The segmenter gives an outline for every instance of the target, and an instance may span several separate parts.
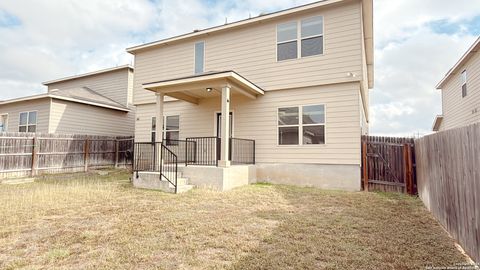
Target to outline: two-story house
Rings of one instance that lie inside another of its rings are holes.
[[[0,101],[0,132],[31,132],[40,133],[73,134],[116,136],[128,136],[134,134],[134,127],[135,111],[133,105],[133,67],[129,65],[116,67],[83,74],[45,82],[43,84],[48,87],[47,93],[8,100]]]
[[[479,37],[463,56],[459,60],[447,73],[441,81],[437,84],[436,89],[441,90],[442,98],[442,115],[438,115],[435,119],[432,130],[435,131],[440,131],[457,127],[468,125],[473,123],[480,122],[480,39]]]
[[[216,187],[225,190],[249,181],[269,182],[350,190],[360,190],[361,134],[368,134],[369,108],[369,89],[373,87],[373,13],[372,0],[327,0],[206,29],[129,48],[126,50],[135,56],[134,103],[136,107],[135,142],[163,141],[167,152],[173,152],[184,176],[188,176],[190,182],[196,185]],[[137,144],[135,156],[137,171],[173,170],[166,167],[165,155],[148,164],[147,156],[164,151]]]

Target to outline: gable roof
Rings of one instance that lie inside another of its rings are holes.
[[[457,62],[447,73],[441,81],[437,84],[436,89],[442,89],[450,77],[459,72],[461,67],[477,52],[480,50],[480,36],[467,51],[467,52],[462,55],[462,56]]]
[[[81,87],[79,88],[74,88],[62,90],[52,90],[48,93],[19,98],[2,101],[0,101],[0,105],[10,104],[18,102],[34,100],[45,98],[50,98],[74,102],[77,103],[95,106],[110,109],[127,112],[131,111],[127,107],[92,90],[86,87]]]
[[[172,37],[135,46],[127,48],[127,52],[134,54],[138,51],[168,43],[197,36],[234,28],[251,24],[261,21],[277,18],[282,16],[289,15],[307,10],[325,6],[346,1],[347,0],[324,0],[295,7],[255,17],[221,25],[208,28],[201,30],[195,30],[192,32]],[[359,0],[363,2],[364,13],[364,18],[372,15],[373,9],[372,0]],[[373,24],[368,23],[364,26],[373,28]]]
[[[41,83],[46,86],[47,86],[51,84],[66,81],[77,79],[79,78],[91,76],[106,73],[116,71],[123,69],[127,69],[127,68],[132,70],[135,68],[134,67],[128,64],[111,68],[104,69],[87,73],[62,78],[48,81]]]
[[[126,51],[134,55],[141,51],[157,47],[163,45],[167,45],[171,43],[213,33],[217,33],[239,27],[251,25],[293,14],[313,9],[351,1],[352,0],[324,0],[295,7],[247,19],[208,28],[201,30],[195,30],[192,32],[164,39],[127,48]],[[374,81],[374,58],[373,25],[373,0],[356,0],[361,2],[362,8],[362,17],[364,36],[363,35],[364,41],[367,69],[368,81],[368,87],[373,89]]]

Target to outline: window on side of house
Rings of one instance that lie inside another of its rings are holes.
[[[278,109],[278,145],[304,145],[325,144],[325,105],[307,105],[309,106],[287,107]]]
[[[325,105],[312,105],[310,106],[303,106],[302,109],[302,144],[325,144]]]
[[[278,145],[299,145],[299,130],[300,126],[299,115],[299,107],[287,107],[283,108],[278,108]]]
[[[151,126],[151,142],[155,142],[156,140],[156,117],[152,117]]]
[[[202,41],[200,42],[195,43],[194,50],[194,73],[196,74],[200,74],[204,72],[205,52],[205,42]]]
[[[305,57],[310,56],[323,54],[323,16],[318,16],[309,18],[301,20],[301,57]]]
[[[290,59],[294,59],[298,57],[298,40],[297,42],[298,37],[297,32],[297,21],[289,22],[277,25],[277,61],[287,60]]]
[[[33,111],[31,112],[21,112],[19,116],[19,132],[29,132],[33,133],[36,132],[37,120],[37,112]]]
[[[173,116],[164,116],[164,120],[163,122],[164,124],[162,130],[162,138],[166,139],[166,144],[169,145],[178,145],[179,135],[179,118],[178,114]],[[156,117],[152,117],[151,130],[151,141],[154,142],[156,141]],[[165,129],[165,125],[166,123],[166,127]]]
[[[465,69],[461,74],[461,82],[462,94],[462,98],[466,97],[467,95],[467,73]]]
[[[164,133],[164,137],[166,140],[167,145],[178,145],[179,135],[179,117],[180,116],[177,115],[173,116],[166,116],[164,122],[164,130],[163,128]],[[166,123],[166,127],[165,129],[165,125]]]

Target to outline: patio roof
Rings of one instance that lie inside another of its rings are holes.
[[[233,93],[237,93],[242,94],[250,98],[254,99],[259,95],[264,95],[264,90],[235,71],[230,70],[228,71],[209,72],[196,75],[148,83],[142,85],[144,89],[156,92],[160,92],[168,96],[178,99],[197,104],[201,98],[206,98],[220,96],[221,92],[221,88],[228,85],[232,88]]]

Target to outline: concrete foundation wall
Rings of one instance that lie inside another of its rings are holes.
[[[182,172],[183,176],[189,179],[189,183],[201,188],[209,188],[217,190],[224,191],[248,184],[255,180],[255,165],[246,165],[244,166],[232,166],[228,168],[201,166],[191,166],[179,168]]]
[[[360,166],[356,165],[339,165],[317,164],[256,164],[256,182],[266,182],[276,184],[280,184],[317,187],[318,188],[335,190],[358,191],[361,189],[361,183]]]

